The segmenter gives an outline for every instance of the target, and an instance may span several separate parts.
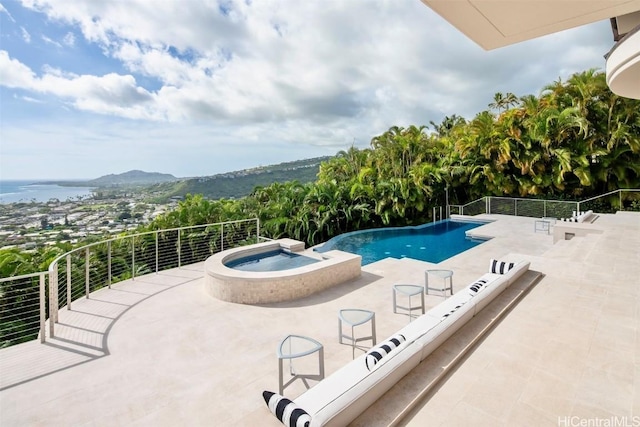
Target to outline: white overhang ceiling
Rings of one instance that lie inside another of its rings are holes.
[[[632,13],[640,10],[640,0],[420,0],[484,49],[489,50],[594,22]]]

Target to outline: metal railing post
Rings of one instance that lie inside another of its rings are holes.
[[[111,254],[111,241],[108,241],[107,244],[108,254],[107,259],[108,267],[107,265],[108,272],[108,276],[107,281],[109,290],[111,288],[112,278],[112,266],[111,261],[112,263]]]
[[[85,253],[85,288],[86,296],[87,300],[89,298],[90,290],[90,285],[89,260],[90,256],[89,251],[89,247],[87,247]]]
[[[40,319],[40,342],[43,343],[45,342],[45,333],[46,335],[45,326],[46,318],[45,295],[45,274],[44,272],[40,274],[39,280],[40,278],[39,285],[39,297]]]
[[[224,224],[222,224],[221,227],[221,251],[225,250],[224,249]]]
[[[449,188],[447,184],[445,187],[445,209],[446,217],[449,218],[449,212],[450,214],[449,207]]]
[[[518,216],[518,212],[517,210],[518,206],[517,208],[518,202],[517,204],[518,200],[516,199],[514,199],[514,216]]]
[[[260,241],[260,222],[259,218],[256,218],[256,224],[257,229],[256,234],[256,243],[259,243]]]
[[[432,208],[432,212],[433,222],[435,222],[435,206]]]
[[[619,200],[619,210],[621,211],[625,210],[623,209],[622,200],[622,190],[618,190]]]
[[[56,277],[54,291],[55,298],[53,310],[53,318],[56,324],[58,322],[59,318],[59,274],[57,270],[56,272]]]
[[[132,280],[136,279],[135,278],[135,238],[132,237],[132,246],[131,244],[132,250]]]
[[[578,202],[580,201],[576,202],[576,215],[578,215],[580,211],[580,202]]]
[[[543,202],[543,216],[546,217],[547,217],[547,203],[546,198]]]
[[[49,293],[49,335],[51,339],[55,336],[54,332],[56,296],[56,292],[54,290],[57,286],[57,263],[53,263],[55,264],[50,268]]]
[[[442,214],[442,206],[440,206],[439,213],[440,217],[438,218],[441,220],[443,219]]]
[[[69,253],[66,258],[67,286],[67,306],[68,310],[71,310],[72,288],[71,267],[71,256]]]
[[[177,246],[178,254],[178,268],[182,267],[181,266],[181,229],[179,229],[178,232],[178,237],[177,242],[178,248]]]
[[[158,273],[159,269],[159,256],[158,254],[159,250],[158,233],[156,230],[155,237],[155,260],[156,268],[155,270],[156,274]]]

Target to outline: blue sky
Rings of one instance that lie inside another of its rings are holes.
[[[482,50],[418,0],[367,0],[294,2],[290,0],[250,1],[186,1],[0,0],[0,179],[83,179],[135,169],[168,173],[181,177],[210,175],[250,167],[336,153],[353,145],[368,148],[371,138],[394,126],[424,125],[455,113],[470,118],[490,104],[494,93],[538,94],[544,85],[586,69],[604,67],[603,55],[613,44],[608,20],[489,52]]]

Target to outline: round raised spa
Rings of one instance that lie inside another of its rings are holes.
[[[304,251],[304,243],[289,239],[280,239],[226,250],[209,257],[204,266],[206,291],[211,295],[224,301],[247,304],[273,303],[298,299],[337,285],[361,276],[361,256],[336,250],[321,254],[310,251]]]
[[[321,260],[279,249],[279,250],[270,251],[235,259],[231,261],[224,261],[225,266],[238,270],[247,271],[258,271],[262,272],[286,270],[300,267],[318,262],[321,262]]]

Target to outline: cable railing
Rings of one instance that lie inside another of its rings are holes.
[[[38,272],[30,274],[9,277],[0,279],[0,348],[8,347],[13,345],[32,340],[40,336],[40,341],[45,343],[45,320],[47,316],[45,303],[47,291],[47,272]]]
[[[475,200],[464,205],[449,205],[448,209],[451,214],[466,215],[472,216],[480,214],[498,214],[539,218],[546,217],[565,218],[573,216],[577,212],[584,212],[590,210],[600,213],[609,213],[617,211],[633,210],[640,211],[640,189],[621,189],[580,201],[517,198],[488,196]]]
[[[487,196],[479,199],[475,200],[464,205],[449,205],[448,208],[450,215],[453,214],[474,216],[483,213],[487,213]]]
[[[71,251],[55,259],[49,266],[49,274],[52,291],[49,295],[50,316],[49,329],[49,336],[54,337],[59,308],[65,306],[71,311],[73,301],[82,297],[89,298],[92,292],[124,280],[133,279],[142,275],[158,272],[204,261],[210,256],[226,249],[259,242],[259,219],[252,219],[153,231],[122,236],[112,239],[89,244]]]
[[[492,214],[497,214],[519,216],[539,218],[546,217],[554,217],[558,218],[571,217],[574,211],[578,211],[578,202],[572,201],[562,201],[539,199],[511,198],[498,197],[488,197],[487,209],[487,213]]]
[[[600,213],[606,213],[618,211],[633,210],[640,210],[640,189],[619,189],[610,192],[578,202],[578,211],[583,212],[590,210]]]
[[[71,310],[73,302],[83,297],[89,298],[92,292],[124,280],[133,279],[145,274],[154,273],[204,261],[210,256],[223,250],[261,241],[259,219],[251,219],[145,232],[121,236],[85,245],[63,254],[50,263],[48,271],[0,279],[0,348],[6,347],[35,339],[39,336],[42,343],[46,339],[45,322],[49,319],[48,337],[54,337],[60,306]]]

